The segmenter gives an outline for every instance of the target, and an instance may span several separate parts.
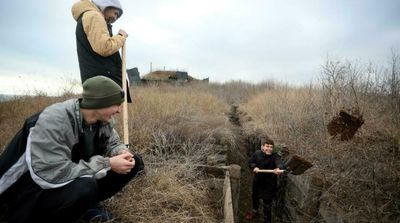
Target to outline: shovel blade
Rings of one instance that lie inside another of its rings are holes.
[[[297,155],[294,155],[290,157],[290,158],[286,163],[288,170],[290,170],[293,175],[299,175],[305,172],[305,171],[313,166],[312,163]]]

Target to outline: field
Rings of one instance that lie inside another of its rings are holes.
[[[224,140],[234,149],[240,150],[241,140],[259,128],[278,144],[287,146],[292,153],[296,153],[311,161],[315,165],[305,174],[319,174],[324,180],[324,190],[329,198],[342,209],[341,215],[346,222],[398,222],[400,218],[400,164],[399,159],[400,117],[399,74],[398,61],[394,61],[395,66],[383,69],[340,61],[327,61],[321,73],[320,83],[297,87],[271,81],[257,84],[251,84],[243,82],[231,82],[223,84],[202,84],[178,86],[160,85],[133,87],[133,103],[129,105],[129,122],[130,142],[134,151],[143,155],[146,165],[146,175],[134,180],[120,193],[105,202],[117,218],[116,222],[221,222],[222,218],[221,208],[209,199],[212,195],[205,176],[193,167],[204,163],[207,156],[214,153],[212,145],[217,141]],[[48,97],[44,95],[28,96],[0,103],[0,148],[4,147],[21,126],[25,118],[52,103],[79,96],[68,94],[58,97]],[[362,114],[364,123],[352,139],[343,141],[338,136],[334,137],[329,134],[326,127],[330,120],[342,109]],[[230,122],[228,115],[232,105],[238,106],[240,131],[238,136],[237,127]],[[121,133],[121,124],[117,124],[118,130]]]

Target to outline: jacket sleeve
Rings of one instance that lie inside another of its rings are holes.
[[[126,149],[126,147],[122,142],[117,132],[114,128],[110,127],[111,129],[111,133],[110,138],[109,138],[107,147],[106,156],[111,157],[117,155],[118,155],[121,150]]]
[[[79,141],[75,135],[69,119],[67,118],[66,111],[53,110],[49,109],[42,112],[35,126],[31,128],[27,143],[26,154],[26,160],[32,179],[43,189],[57,188],[65,185],[79,177],[93,177],[100,178],[105,176],[110,167],[109,158],[101,156],[92,156],[88,162],[81,160],[78,164],[71,161],[71,153],[73,146]]]
[[[117,52],[123,45],[125,43],[126,37],[120,35],[116,35],[111,37],[107,28],[107,25],[103,15],[99,12],[95,11],[88,11],[83,15],[82,20],[83,27],[84,31],[93,50],[98,54],[105,57],[113,54]]]
[[[257,168],[256,157],[256,153],[253,153],[253,154],[249,160],[248,163],[249,165],[249,167],[252,171],[256,166]]]
[[[275,163],[276,167],[282,170],[283,169],[287,170],[286,169],[286,167],[282,160],[281,156],[277,154],[274,156],[276,156],[275,159]]]

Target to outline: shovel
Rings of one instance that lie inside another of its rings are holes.
[[[313,166],[312,163],[297,155],[294,155],[290,157],[290,158],[285,164],[287,168],[287,170],[278,170],[279,173],[283,173],[286,172],[290,173],[294,175],[299,175],[305,172],[305,171]],[[262,169],[260,169],[256,172],[261,173],[274,173],[274,170]]]

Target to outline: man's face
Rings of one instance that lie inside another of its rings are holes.
[[[114,115],[118,113],[120,113],[121,109],[121,105],[114,105],[106,108],[98,109],[95,112],[97,120],[98,120],[104,123],[108,123],[113,116]]]
[[[111,7],[109,7],[105,9],[103,14],[105,19],[108,24],[112,24],[113,23],[118,19],[120,11],[118,9]]]
[[[272,154],[273,149],[273,145],[269,144],[265,144],[261,146],[261,149],[265,154],[270,155]]]

